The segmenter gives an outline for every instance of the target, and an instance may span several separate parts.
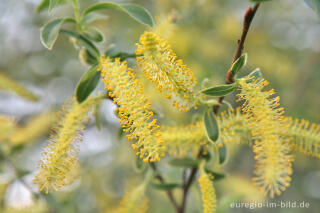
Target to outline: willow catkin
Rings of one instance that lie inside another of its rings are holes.
[[[286,120],[283,115],[284,109],[279,107],[279,97],[272,97],[274,94],[274,89],[263,91],[263,88],[269,83],[265,80],[257,79],[256,80],[249,77],[239,80],[240,90],[239,99],[244,101],[242,108],[243,112],[244,112],[253,136],[254,142],[253,150],[255,154],[256,165],[254,173],[257,175],[253,179],[256,184],[264,193],[269,195],[272,199],[276,193],[278,195],[289,186],[291,180],[292,168],[292,162],[293,158],[290,153],[291,149],[289,142],[280,132],[286,133],[288,131]]]
[[[128,133],[126,137],[130,140],[136,140],[136,142],[132,144],[133,149],[137,151],[137,155],[144,159],[145,162],[149,162],[159,161],[164,156],[165,148],[163,145],[164,141],[163,141],[157,120],[153,117],[153,113],[151,110],[151,105],[144,94],[142,83],[138,80],[132,70],[128,68],[125,62],[120,62],[120,58],[116,58],[114,62],[109,58],[104,58],[102,57],[100,61],[101,68],[100,69],[105,85],[106,90],[110,92],[108,94],[119,107],[117,108],[117,112],[120,118],[120,122],[124,129],[124,131]]]
[[[188,111],[190,107],[196,104],[195,97],[195,88],[197,81],[190,69],[185,65],[184,65],[182,60],[178,59],[168,43],[152,32],[145,32],[140,38],[140,42],[136,51],[138,64],[149,80],[157,85],[157,89],[165,95],[165,97],[172,100],[174,106],[181,111]]]
[[[202,165],[200,167],[200,176],[198,179],[198,180],[200,187],[202,196],[203,208],[203,213],[215,213],[216,211],[216,196],[214,187],[212,181],[204,169],[204,165],[202,162]]]
[[[77,156],[79,150],[77,144],[81,139],[81,130],[83,130],[88,119],[88,113],[97,103],[101,101],[101,98],[88,98],[86,101],[80,104],[73,100],[71,102],[64,105],[57,125],[54,129],[54,131],[42,154],[42,158],[39,163],[40,168],[33,182],[39,186],[40,191],[44,191],[47,193],[51,191],[58,190],[62,187],[71,183],[72,183],[77,176],[79,168]]]

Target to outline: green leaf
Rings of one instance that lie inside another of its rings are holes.
[[[136,156],[135,166],[137,171],[142,171],[145,167],[146,165],[143,161],[139,156]],[[123,129],[120,130],[123,132]]]
[[[233,63],[233,64],[231,68],[231,71],[233,75],[234,77],[238,72],[247,62],[247,55],[246,53],[242,55]]]
[[[53,8],[54,8],[59,4],[57,3],[61,0],[50,0],[49,3],[49,10],[48,8],[49,14],[51,12]]]
[[[259,78],[258,84],[263,78],[263,76],[261,70],[260,72],[260,68],[257,68],[251,72],[248,76],[253,78],[252,79],[250,78],[251,79],[247,82],[252,82],[252,80],[258,80]]]
[[[50,0],[42,0],[42,1],[38,6],[36,9],[37,12],[41,12],[46,10],[50,8],[49,7]],[[57,1],[57,2],[56,6],[61,5],[66,3],[66,0],[61,0]]]
[[[103,14],[97,13],[91,13],[87,15],[83,18],[82,23],[83,24],[88,24],[95,21],[105,19],[109,18],[108,17],[108,16]]]
[[[219,136],[219,129],[217,121],[213,112],[212,108],[208,108],[205,112],[204,114],[204,118],[203,118],[206,131],[207,137],[208,137],[210,141],[214,142],[218,140]]]
[[[98,83],[100,78],[100,74],[97,70],[98,65],[97,67],[97,65],[89,69],[81,78],[76,88],[76,98],[79,103],[81,103],[87,99],[87,98],[96,87]]]
[[[91,28],[89,29],[83,33],[84,36],[90,40],[94,41],[95,42],[103,42],[104,38],[103,34],[101,32],[94,28]]]
[[[256,2],[257,3],[261,2],[272,1],[270,0],[249,0],[252,2]]]
[[[199,162],[196,160],[189,158],[175,158],[171,159],[168,163],[170,165],[176,167],[189,168],[193,168],[198,166]]]
[[[89,40],[85,37],[75,32],[70,31],[63,29],[61,29],[60,32],[62,34],[75,38],[79,41],[79,43],[83,45],[93,57],[98,58],[100,55],[100,53],[97,47]]]
[[[181,185],[176,183],[151,183],[151,186],[157,189],[162,190],[166,190],[166,191],[175,189],[176,188],[181,187]]]
[[[207,174],[211,174],[209,175],[214,177],[213,178],[212,180],[215,181],[220,180],[226,177],[225,176],[224,174],[214,172],[208,169],[205,169],[205,171]]]
[[[87,15],[93,12],[101,10],[108,10],[110,9],[115,10],[119,10],[126,13],[134,19],[140,23],[147,25],[151,27],[155,24],[152,17],[147,10],[142,7],[139,6],[134,4],[119,4],[108,2],[100,2],[102,3],[98,3],[94,4],[86,9],[83,13],[83,19],[85,19]]]
[[[224,96],[232,92],[236,89],[237,85],[236,81],[235,83],[230,84],[222,85],[215,86],[201,91],[201,93],[206,94],[204,95],[216,97]]]
[[[92,65],[97,63],[97,58],[91,55],[89,51],[85,48],[81,48],[81,50],[79,52],[79,58],[81,62],[85,65]]]
[[[75,20],[71,18],[57,18],[59,19],[55,19],[47,23],[41,30],[41,41],[44,46],[50,50],[51,50],[54,44],[58,37],[60,30],[61,27],[63,23],[68,22],[75,23]]]
[[[222,164],[226,162],[227,156],[227,149],[224,143],[222,147],[218,149],[219,157],[219,164]]]
[[[316,12],[316,13],[319,17],[320,19],[320,0],[304,0],[307,5]]]

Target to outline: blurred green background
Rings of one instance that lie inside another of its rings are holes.
[[[72,185],[44,199],[35,197],[32,191],[38,192],[32,182],[40,157],[40,153],[47,136],[41,138],[28,144],[10,156],[15,166],[28,171],[21,178],[28,188],[20,181],[16,179],[12,168],[4,162],[1,166],[0,177],[0,197],[6,208],[5,212],[63,212],[71,213],[108,212],[118,204],[127,187],[138,185],[142,180],[143,174],[136,172],[134,164],[135,156],[128,143],[125,139],[118,140],[119,121],[114,114],[115,105],[110,101],[105,101],[100,110],[102,128],[99,132],[94,124],[93,119],[84,132],[83,141],[80,145],[81,177]],[[257,13],[247,38],[244,52],[248,52],[248,64],[240,75],[244,75],[258,67],[281,98],[280,102],[288,116],[305,119],[315,123],[320,123],[320,67],[320,18],[301,0],[275,0],[262,4]],[[13,116],[22,125],[32,116],[48,110],[58,110],[63,102],[74,94],[74,90],[79,79],[88,68],[79,61],[77,51],[67,37],[60,36],[51,52],[44,48],[40,41],[40,27],[54,17],[73,16],[72,8],[68,5],[59,6],[50,15],[45,11],[38,14],[35,10],[40,0],[0,0],[0,72],[5,73],[22,84],[41,97],[38,102],[29,102],[11,93],[0,92],[0,115]],[[167,39],[176,53],[191,68],[199,82],[209,77],[209,85],[222,84],[233,57],[242,28],[243,14],[251,4],[245,0],[129,0],[113,2],[122,3],[132,2],[147,8],[154,17],[162,35]],[[272,201],[303,201],[310,202],[311,207],[307,209],[231,209],[226,212],[318,212],[320,208],[320,164],[318,160],[297,154],[294,164],[293,180],[290,187]],[[112,44],[120,51],[133,52],[140,36],[147,28],[130,19],[127,15],[119,12],[109,11],[107,19],[95,22],[94,26],[104,33],[105,41],[97,45],[103,52]],[[247,146],[240,145],[232,149],[227,164],[217,169],[232,177],[237,173],[250,180],[254,166],[253,153]],[[190,123],[195,112],[179,113],[145,81],[147,95],[152,100],[153,108],[160,114],[160,123],[173,125]],[[150,213],[173,212],[165,193],[148,188],[150,200]],[[189,198],[187,213],[200,212],[201,204],[199,189],[194,185]],[[162,163],[160,169],[169,180],[180,179],[180,172]],[[233,190],[225,187],[225,183],[216,183],[218,202],[226,199]],[[88,0],[80,0],[81,7],[85,8],[96,1]],[[168,18],[174,19],[175,23],[164,24]],[[96,91],[103,91],[103,86],[101,82]],[[136,68],[135,60],[128,63]],[[230,102],[234,103],[234,99],[228,98]],[[241,190],[232,194],[241,194]],[[241,183],[233,187],[240,187]]]

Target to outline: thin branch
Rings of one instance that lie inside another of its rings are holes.
[[[260,4],[258,3],[256,3],[253,8],[251,7],[248,8],[244,16],[244,19],[242,33],[241,37],[238,41],[238,46],[233,59],[232,64],[241,56],[244,48],[244,45],[247,35],[248,32],[253,19]],[[234,82],[233,75],[231,71],[231,69],[229,69],[227,73],[227,78],[225,83],[227,84],[231,84]],[[213,108],[214,113],[217,114],[223,100],[224,100],[224,96],[220,96],[218,102],[219,100],[219,104],[214,105]]]
[[[179,206],[176,200],[173,195],[172,191],[171,190],[167,190],[166,192],[169,199],[171,203],[172,203],[176,210],[176,212],[179,212]],[[167,183],[166,182],[165,180],[158,171],[156,166],[155,163],[151,162],[150,164],[152,169],[153,169],[156,174],[156,178],[163,184]]]

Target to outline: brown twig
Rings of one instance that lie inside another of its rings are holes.
[[[169,199],[171,203],[172,203],[176,210],[176,212],[179,212],[179,206],[171,190],[167,190],[166,192]],[[150,164],[152,169],[153,169],[156,174],[156,178],[163,184],[165,183],[165,180],[159,173],[155,164],[156,163],[151,162]]]
[[[244,16],[243,28],[241,37],[238,41],[238,46],[233,59],[232,64],[241,56],[244,48],[244,44],[251,24],[256,12],[259,7],[260,3],[256,3],[253,8],[251,7],[248,8]],[[231,69],[229,69],[227,73],[226,84],[231,84],[234,82],[233,75],[231,71]],[[224,96],[220,96],[218,102],[219,100],[219,104],[214,105],[213,108],[214,113],[217,114],[221,104],[224,99]]]
[[[241,56],[244,48],[244,45],[246,37],[252,21],[259,6],[259,3],[256,3],[253,8],[251,7],[248,8],[244,16],[244,20],[242,33],[241,37],[238,41],[238,46],[232,62],[232,64]],[[194,167],[196,168],[192,168],[190,175],[185,185],[184,184],[183,194],[183,198],[181,206],[179,209],[178,213],[184,213],[186,206],[186,201],[189,190],[194,180],[198,170],[198,167]],[[227,73],[227,75],[226,84],[230,84],[234,82],[233,76],[230,68]],[[221,104],[224,98],[224,96],[223,96],[219,98],[219,104],[213,106],[214,113],[217,114]],[[201,156],[203,147],[199,151],[197,158],[199,159]]]

